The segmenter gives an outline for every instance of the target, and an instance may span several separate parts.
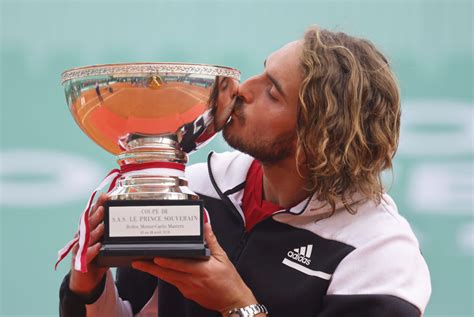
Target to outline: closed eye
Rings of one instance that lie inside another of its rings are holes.
[[[268,90],[267,88],[267,93],[270,98],[275,101],[279,100],[278,99],[275,95],[277,93],[273,91],[273,86],[271,86]]]

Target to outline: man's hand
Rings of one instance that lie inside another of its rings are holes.
[[[133,268],[146,272],[176,286],[185,297],[195,301],[202,306],[225,314],[233,308],[246,306],[257,302],[252,292],[244,282],[233,265],[228,258],[225,252],[218,243],[210,225],[206,223],[204,228],[205,238],[212,254],[208,261],[188,259],[154,258],[153,262],[143,261],[135,261],[131,264]]]
[[[74,269],[74,259],[77,253],[79,247],[78,243],[72,250],[72,267],[71,269],[69,286],[70,290],[77,294],[85,296],[89,295],[100,282],[107,270],[106,268],[96,266],[92,261],[98,254],[102,244],[99,241],[103,235],[104,231],[103,216],[104,218],[104,209],[103,205],[107,198],[106,194],[102,194],[97,201],[97,202],[92,209],[89,216],[90,234],[89,244],[87,250],[86,256],[87,268],[87,273],[82,273]]]

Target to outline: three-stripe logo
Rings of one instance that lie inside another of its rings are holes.
[[[287,252],[287,257],[284,258],[282,262],[283,264],[304,274],[320,278],[326,280],[330,280],[331,274],[326,273],[321,271],[310,269],[308,266],[312,263],[310,258],[313,250],[313,244],[309,244],[300,248],[296,248]]]
[[[296,248],[292,250],[288,251],[287,255],[288,257],[306,265],[310,265],[311,261],[310,257],[311,257],[313,246],[312,244],[308,244],[307,246],[303,246],[299,248]]]

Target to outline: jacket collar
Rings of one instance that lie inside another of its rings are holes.
[[[224,196],[228,198],[240,213],[242,213],[240,205],[241,205],[246,177],[251,164],[255,158],[238,151],[218,153],[211,152],[208,157],[208,168],[209,174],[213,187],[213,197],[218,198]],[[286,214],[320,217],[328,216],[332,214],[332,208],[328,203],[318,200],[312,195],[299,203],[293,207],[289,209],[277,211],[275,214],[287,213]],[[363,201],[362,196],[356,193],[346,202],[350,205],[355,207]],[[341,200],[336,203],[335,213],[341,210],[345,210],[345,206]]]

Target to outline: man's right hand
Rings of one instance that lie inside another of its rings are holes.
[[[70,290],[79,295],[88,296],[97,286],[101,281],[108,269],[103,267],[98,267],[93,261],[98,254],[101,247],[100,239],[101,239],[104,233],[104,225],[103,221],[104,215],[104,209],[103,205],[107,199],[106,195],[102,194],[98,199],[91,211],[89,217],[90,237],[86,255],[87,269],[87,273],[82,273],[74,269],[74,260],[79,247],[78,243],[72,250],[72,266],[70,276],[69,286]]]

